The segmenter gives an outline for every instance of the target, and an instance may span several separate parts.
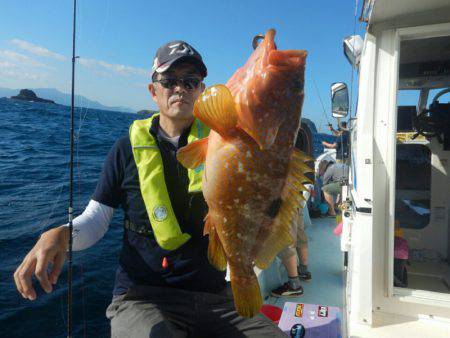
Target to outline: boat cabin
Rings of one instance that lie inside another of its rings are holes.
[[[343,41],[345,54],[358,72],[358,93],[356,114],[351,119],[351,152],[349,185],[343,189],[349,208],[343,212],[344,226],[341,247],[347,252],[349,260],[345,287],[348,336],[375,337],[450,337],[450,92],[450,2],[434,0],[365,0],[361,19],[367,23],[364,39],[352,37]]]

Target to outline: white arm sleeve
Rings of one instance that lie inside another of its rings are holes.
[[[109,227],[109,224],[113,216],[113,215],[115,209],[91,199],[88,205],[82,214],[73,219],[73,250],[78,251],[86,249],[92,246],[104,236]],[[64,225],[68,227],[68,224]]]

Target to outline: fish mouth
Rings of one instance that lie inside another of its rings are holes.
[[[261,150],[266,150],[272,147],[278,138],[279,130],[285,121],[291,120],[295,121],[300,114],[303,100],[304,74],[307,52],[303,50],[278,50],[274,40],[276,33],[274,29],[268,29],[265,35],[257,35],[253,41],[255,49],[245,65],[235,73],[229,82],[230,89],[236,98],[239,125],[258,145]]]
[[[268,56],[268,62],[270,66],[276,67],[281,71],[291,69],[299,69],[305,66],[305,60],[307,55],[307,51],[303,50],[282,50],[284,51],[273,49],[275,50],[271,50]]]

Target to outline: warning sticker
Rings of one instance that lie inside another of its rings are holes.
[[[328,317],[328,307],[326,306],[318,306],[318,309],[317,313],[319,317]]]
[[[295,317],[302,317],[303,313],[304,304],[297,304],[296,306],[295,313]]]

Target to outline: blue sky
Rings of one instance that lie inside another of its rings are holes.
[[[171,40],[181,39],[189,42],[202,54],[209,72],[205,85],[225,83],[237,68],[243,65],[252,51],[251,43],[253,36],[274,27],[277,31],[276,42],[279,49],[307,49],[308,53],[303,116],[312,119],[322,131],[326,131],[326,119],[314,83],[315,81],[326,110],[326,114],[330,116],[329,88],[331,83],[339,81],[350,83],[351,68],[342,52],[342,38],[353,34],[354,24],[354,0],[305,1],[237,0],[227,1],[186,1],[176,0],[168,1],[78,0],[77,53],[80,57],[77,63],[76,93],[110,106],[126,106],[137,109],[156,109],[148,93],[149,71],[155,51],[161,45]],[[53,0],[25,1],[3,0],[0,15],[0,87],[15,88],[56,88],[66,93],[70,92],[71,62],[72,0]],[[356,32],[362,34],[363,26],[357,21]],[[361,0],[357,11],[359,18]]]

